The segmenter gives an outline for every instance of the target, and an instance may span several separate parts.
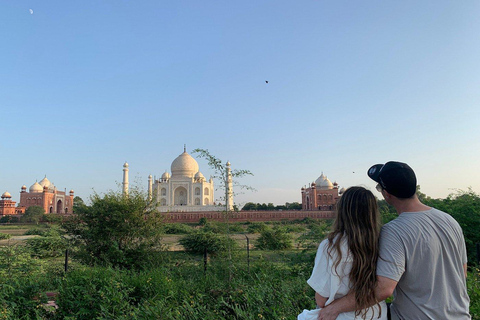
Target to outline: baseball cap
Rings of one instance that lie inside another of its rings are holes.
[[[392,161],[383,164],[377,164],[372,166],[367,172],[368,176],[373,180],[379,183],[385,191],[399,198],[410,198],[415,194],[416,190],[417,182],[415,174],[411,167],[404,163]]]

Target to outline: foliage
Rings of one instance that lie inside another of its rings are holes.
[[[42,217],[42,221],[52,223],[58,223],[62,221],[63,219],[62,215],[53,213],[48,213],[50,214],[46,214]]]
[[[111,192],[101,196],[95,193],[90,198],[92,205],[77,211],[76,215],[63,223],[63,227],[71,237],[71,244],[78,247],[77,257],[87,264],[94,264],[109,265],[124,268],[138,268],[145,267],[151,254],[160,249],[162,216],[154,210],[145,196],[133,188],[127,198],[120,193]]]
[[[467,288],[468,294],[470,298],[470,313],[472,316],[472,320],[480,320],[480,270],[477,266],[476,268],[472,268],[472,272],[468,272],[467,281]]]
[[[28,275],[34,275],[43,270],[41,260],[31,257],[30,252],[26,247],[22,246],[12,245],[6,246],[0,246],[0,279],[14,275],[17,277],[20,277]]]
[[[464,234],[469,262],[469,264],[474,264],[476,261],[476,249],[475,247],[476,243],[480,243],[480,234],[478,231],[478,226],[480,226],[480,196],[470,189],[467,191],[458,191],[444,199],[429,199],[424,203],[426,204],[448,213],[459,223],[462,228]]]
[[[256,243],[256,247],[260,249],[269,250],[283,250],[288,249],[293,247],[292,236],[283,228],[277,228],[273,229],[268,229],[262,232]]]
[[[4,215],[1,219],[0,217],[0,223],[15,223],[19,222],[19,218],[15,216],[8,215]]]
[[[10,234],[0,233],[0,240],[8,239],[12,237],[11,236]]]
[[[206,250],[208,254],[217,254],[222,253],[227,251],[228,247],[232,248],[236,247],[236,242],[232,239],[227,236],[221,235],[216,234],[210,231],[200,231],[184,236],[179,242],[185,249],[188,252],[199,254],[203,254]]]
[[[207,224],[207,219],[206,217],[202,217],[201,219],[200,217],[198,224],[201,226],[203,226]]]
[[[167,223],[169,224],[164,224],[162,228],[164,233],[167,234],[188,234],[192,232],[193,231],[192,227],[182,223]]]
[[[307,249],[312,249],[317,248],[319,244],[322,240],[326,238],[326,237],[330,231],[331,225],[331,220],[319,220],[318,223],[310,223],[308,231],[306,232],[297,239],[297,241],[302,248]]]
[[[265,210],[269,211],[274,210],[278,211],[285,210],[301,210],[302,208],[301,204],[297,202],[289,203],[288,202],[284,205],[280,205],[274,206],[273,203],[266,204],[264,203],[262,204],[258,203],[248,202],[243,206],[242,211],[248,211]]]
[[[73,213],[80,213],[81,211],[86,209],[87,207],[82,198],[78,196],[75,196],[73,200]]]
[[[68,275],[61,284],[59,290],[59,296],[56,302],[60,308],[56,312],[60,319],[66,318],[82,320],[97,319],[130,319],[125,316],[130,314],[134,307],[129,295],[133,289],[124,283],[127,273],[108,268],[81,268],[68,273]]]
[[[64,252],[67,247],[66,240],[58,235],[56,236],[40,237],[28,239],[26,242],[26,248],[30,249],[31,255],[37,257],[41,258],[54,257],[62,256]]]
[[[223,164],[221,160],[213,155],[206,149],[197,149],[192,150],[192,153],[197,154],[199,158],[204,158],[207,160],[209,167],[213,169],[215,174],[212,176],[220,181],[219,189],[224,191],[225,193],[220,199],[226,202],[226,196],[228,179],[226,170],[227,168],[226,164]],[[249,190],[254,190],[252,187],[238,183],[238,179],[250,175],[254,175],[248,170],[234,169],[231,170],[232,184],[234,188]]]
[[[42,218],[45,214],[45,209],[39,206],[31,206],[26,209],[25,214],[21,217],[21,221],[24,222],[36,223],[37,224]]]
[[[260,233],[268,229],[269,227],[263,222],[253,222],[248,225],[247,230],[248,233]]]
[[[52,226],[46,225],[44,225],[40,227],[36,227],[26,230],[28,231],[25,231],[24,235],[31,235],[50,236],[60,236],[60,231],[57,225],[50,225]]]

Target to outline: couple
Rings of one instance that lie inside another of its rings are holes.
[[[399,217],[383,226],[380,231],[377,201],[371,192],[361,187],[351,187],[342,196],[337,205],[337,217],[333,226],[333,230],[319,246],[312,275],[307,282],[315,291],[317,310],[306,310],[298,316],[298,320],[387,319],[387,307],[384,300],[393,294],[394,298],[389,311],[388,319],[454,319],[462,320],[471,319],[469,312],[469,299],[466,289],[466,267],[467,259],[465,243],[461,227],[450,215],[422,204],[416,196],[416,180],[415,173],[407,164],[398,162],[390,162],[372,166],[368,171],[368,176],[378,183],[376,189],[381,192],[387,203],[395,208]]]

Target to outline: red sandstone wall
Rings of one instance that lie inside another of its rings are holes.
[[[239,212],[233,212],[229,213],[229,222],[264,221],[274,221],[303,219],[307,217],[317,219],[329,219],[334,218],[335,214],[334,211],[241,211]],[[203,216],[208,220],[221,221],[225,221],[225,214],[221,212],[190,212],[188,213],[164,213],[167,222],[173,223],[177,222],[182,223],[197,223]]]

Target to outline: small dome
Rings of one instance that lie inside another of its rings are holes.
[[[343,194],[346,190],[343,186],[339,191],[339,194]]]
[[[162,175],[161,179],[165,179],[166,180],[170,179],[170,175],[166,170]]]
[[[48,188],[52,185],[50,181],[48,180],[46,176],[38,183],[43,187],[47,187]]]
[[[204,181],[206,180],[203,174],[200,171],[196,173],[194,179],[198,181]]]
[[[72,190],[69,191],[70,194],[73,194],[74,192],[73,188]]]
[[[20,188],[23,190],[26,190],[27,187],[24,185]]]
[[[32,193],[42,193],[43,191],[43,187],[37,182],[36,182],[29,188],[29,192]]]
[[[124,168],[128,168],[129,166],[129,165],[126,161],[123,166]]]
[[[322,189],[333,189],[333,185],[331,181],[327,178],[326,178],[320,186]]]
[[[231,165],[229,161],[227,161],[226,166],[230,166]]]
[[[5,198],[11,198],[11,194],[7,191],[3,193],[1,197],[2,199]]]
[[[180,155],[172,162],[171,167],[172,177],[186,177],[191,178],[199,171],[199,167],[197,161],[192,157],[185,151]]]

